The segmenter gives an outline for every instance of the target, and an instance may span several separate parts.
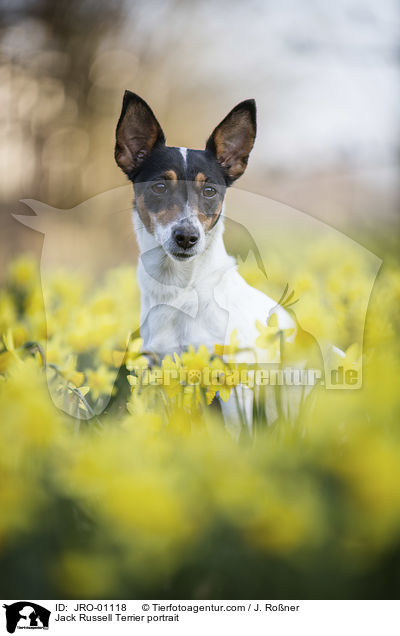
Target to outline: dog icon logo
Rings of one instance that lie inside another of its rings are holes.
[[[28,601],[21,601],[9,605],[5,604],[3,606],[6,611],[6,626],[9,633],[13,634],[17,628],[20,629],[48,629],[50,616],[51,612],[47,609],[35,603]]]

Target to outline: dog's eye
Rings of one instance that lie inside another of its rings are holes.
[[[217,192],[217,191],[214,187],[210,186],[205,186],[202,191],[203,196],[207,198],[211,198],[215,196]]]
[[[156,183],[151,186],[151,190],[156,194],[161,194],[165,193],[167,188],[165,184],[163,182],[160,182]]]

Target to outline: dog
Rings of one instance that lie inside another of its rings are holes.
[[[141,333],[144,349],[157,354],[161,360],[168,354],[180,354],[192,345],[196,348],[203,344],[213,353],[217,345],[227,345],[231,333],[235,332],[240,349],[247,351],[247,360],[242,357],[240,361],[254,362],[255,341],[258,335],[256,320],[265,325],[268,317],[275,313],[280,329],[290,332],[289,339],[295,337],[297,325],[288,312],[271,298],[248,284],[238,272],[234,258],[227,253],[224,243],[224,201],[226,190],[244,173],[256,136],[256,105],[253,99],[242,101],[231,110],[212,132],[202,150],[167,146],[164,133],[149,105],[134,92],[125,91],[121,114],[116,128],[115,161],[133,184],[134,192],[133,224],[136,232],[140,253],[137,275],[141,294]],[[224,409],[228,417],[237,418],[231,399]],[[257,362],[265,362],[266,351],[257,350]],[[251,398],[245,400],[245,408],[251,421]]]

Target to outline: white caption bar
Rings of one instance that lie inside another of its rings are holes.
[[[280,601],[261,600],[181,601],[129,600],[121,601],[37,600],[31,601],[7,600],[1,602],[0,633],[13,633],[20,636],[30,634],[34,629],[37,636],[42,632],[46,634],[64,634],[80,636],[95,634],[145,634],[149,636],[156,634],[186,635],[204,636],[205,629],[214,633],[231,628],[238,632],[251,629],[252,636],[272,634],[276,636],[291,634],[298,636],[335,636],[339,634],[361,633],[365,636],[383,633],[387,636],[398,635],[400,631],[400,601],[377,600],[373,601],[328,601],[302,600]]]

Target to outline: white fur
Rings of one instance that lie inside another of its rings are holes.
[[[143,349],[157,354],[162,358],[166,355],[181,354],[190,344],[196,348],[203,344],[213,353],[216,344],[228,344],[232,331],[236,330],[240,346],[253,350],[240,354],[239,362],[254,363],[256,355],[258,363],[270,361],[267,357],[268,352],[258,349],[254,354],[256,338],[259,334],[255,324],[257,320],[265,325],[271,310],[276,314],[280,328],[293,328],[293,338],[297,327],[288,313],[272,299],[246,283],[238,272],[235,259],[227,254],[223,240],[224,223],[222,217],[208,234],[204,236],[205,248],[187,261],[177,261],[163,247],[168,228],[163,236],[150,234],[142,224],[138,215],[134,211],[133,220],[140,250],[137,274],[141,295],[141,334],[144,340]],[[234,395],[227,402],[222,404],[223,412],[227,426],[236,437],[240,429],[240,419]],[[240,405],[247,415],[247,422],[250,428],[253,396],[252,391],[246,387],[241,387]],[[266,406],[269,418],[273,420],[277,414],[273,399]]]
[[[184,162],[184,165],[186,169],[187,161],[187,150],[189,150],[185,147],[180,147],[179,150],[183,158]]]
[[[257,320],[265,324],[270,311],[275,308],[281,328],[295,327],[293,320],[274,300],[247,284],[238,272],[234,258],[227,254],[223,240],[223,217],[205,237],[203,230],[204,249],[186,261],[178,261],[165,251],[163,245],[170,230],[169,226],[155,232],[155,236],[149,233],[141,222],[138,215],[134,211],[133,220],[140,250],[138,269],[138,281],[141,293],[141,321],[145,349],[157,353],[162,357],[176,352],[180,354],[190,343],[196,347],[204,343],[212,352],[216,344],[227,344],[232,331],[236,330],[241,347],[253,348],[258,332],[255,324]],[[262,362],[262,352],[258,351],[258,361]],[[254,362],[254,355],[250,355],[248,362]]]

